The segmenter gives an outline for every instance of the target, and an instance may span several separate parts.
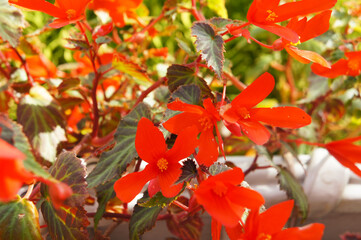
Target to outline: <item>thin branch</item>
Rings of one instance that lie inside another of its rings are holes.
[[[142,93],[137,100],[134,106],[133,105],[133,109],[149,95],[149,93],[150,93],[156,89],[164,83],[166,79],[164,76],[163,78],[162,78],[156,82],[151,86],[143,92]]]

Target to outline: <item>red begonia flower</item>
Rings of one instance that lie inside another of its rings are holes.
[[[1,188],[0,193],[0,201],[10,201],[14,199],[22,185],[32,180],[33,179],[33,175],[25,169],[23,165],[23,161],[26,157],[22,152],[2,139],[0,139],[0,184]]]
[[[243,91],[229,104],[223,106],[221,115],[225,122],[226,127],[234,134],[239,136],[242,132],[254,142],[259,145],[266,143],[270,139],[270,134],[266,127],[263,126],[259,121],[272,126],[290,128],[299,128],[307,125],[311,123],[311,117],[302,110],[296,107],[285,107],[263,108],[253,108],[267,96],[270,94],[274,87],[275,83],[273,76],[268,73],[264,73]]]
[[[155,179],[163,195],[168,198],[176,196],[184,185],[182,183],[176,184],[175,183],[179,178],[181,174],[181,165],[179,161],[187,157],[193,153],[197,143],[197,141],[194,128],[188,128],[179,134],[174,144],[173,148],[168,150],[162,133],[148,118],[142,118],[138,124],[135,141],[135,147],[140,158],[149,164],[141,171],[128,174],[116,181],[114,189],[118,198],[124,202],[130,202],[141,190],[148,181]]]
[[[198,188],[195,192],[195,195],[198,203],[203,206],[206,211],[218,222],[227,227],[235,227],[239,222],[244,212],[245,208],[252,209],[258,209],[264,202],[263,197],[257,192],[253,190],[239,186],[244,179],[243,171],[239,168],[233,168],[233,169],[226,171],[214,176],[211,176],[200,184]]]
[[[361,171],[356,165],[356,163],[361,163],[361,146],[353,144],[353,142],[359,141],[361,140],[361,136],[358,137],[345,139],[331,142],[324,145],[324,146],[329,152],[332,155],[343,165],[351,170],[356,174],[361,177]]]
[[[141,4],[143,0],[126,0],[128,1],[120,0],[95,0],[90,4],[89,8],[95,10],[103,10],[108,12],[114,23],[117,27],[123,27],[125,24],[125,16],[129,17],[130,18],[135,18],[133,11]]]
[[[333,64],[332,63],[331,69],[326,68],[316,63],[311,66],[312,71],[316,74],[322,76],[329,78],[335,78],[342,75],[353,76],[357,76],[361,74],[361,51],[357,51],[353,52],[346,52],[345,55],[347,59],[340,59],[340,60]]]
[[[57,18],[53,22],[48,25],[54,28],[59,28],[69,24],[74,23],[84,18],[84,12],[87,5],[91,0],[56,0],[54,5],[44,0],[9,0],[9,4],[10,3],[29,9],[43,12],[47,14]]]
[[[317,1],[311,0],[304,0],[293,2],[286,3],[281,5],[279,5],[280,0],[254,0],[251,5],[249,9],[247,14],[247,18],[252,24],[262,28],[288,40],[289,41],[296,43],[299,41],[299,37],[296,32],[286,27],[281,26],[276,24],[294,17],[301,16],[326,10],[331,8],[336,4],[337,0],[321,0]]]
[[[302,43],[320,35],[327,31],[329,28],[329,20],[331,16],[331,10],[328,10],[321,13],[314,16],[314,17],[307,21],[307,18],[305,17],[299,20],[296,18],[292,18],[286,27],[293,30],[298,34],[300,38],[299,42]],[[316,53],[311,51],[301,50],[295,47],[298,43],[296,44],[293,43],[284,38],[280,38],[273,43],[274,50],[280,50],[284,49],[293,57],[297,60],[308,65],[311,61],[319,64],[330,69],[330,65],[323,57]]]
[[[213,133],[214,128],[216,124],[220,119],[220,117],[210,98],[208,98],[203,101],[204,108],[200,107],[200,106],[184,103],[177,99],[173,102],[168,104],[167,107],[172,110],[179,111],[183,112],[171,118],[164,123],[163,122],[163,127],[172,133],[179,135],[184,129],[191,126],[195,126],[197,130],[196,132],[197,136],[200,132],[199,143],[199,149],[198,153],[196,157],[198,163],[206,166],[210,166],[217,160],[218,156],[218,146]]]
[[[293,209],[294,201],[290,200],[278,204],[271,207],[263,213],[259,213],[259,210],[252,210],[247,218],[246,223],[244,228],[244,232],[241,232],[239,237],[235,238],[231,238],[231,240],[237,239],[246,240],[264,239],[281,240],[289,239],[296,240],[321,240],[323,234],[324,228],[323,224],[316,223],[307,225],[303,227],[295,227],[282,230],[287,221]]]
[[[40,79],[42,78],[46,78],[47,79],[52,78],[56,78],[57,76],[57,69],[55,65],[43,55],[34,55],[26,58],[26,60],[28,67],[29,72],[32,77],[37,81],[42,83],[44,82]]]

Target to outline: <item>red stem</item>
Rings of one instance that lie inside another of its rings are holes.
[[[171,203],[177,206],[183,210],[187,212],[189,211],[189,207],[186,206],[180,202],[176,200]]]
[[[238,26],[232,30],[237,30],[245,27],[251,24],[249,23],[251,22],[247,22],[243,24],[239,26]],[[223,36],[229,33],[228,31],[221,34]]]
[[[205,21],[205,17],[197,10],[196,4],[196,0],[192,0],[192,5],[191,12],[193,16],[194,16],[197,21]]]
[[[11,48],[16,54],[19,58],[25,71],[30,85],[32,86],[34,85],[34,81],[32,77],[29,72],[28,63],[27,65],[26,59],[23,58],[16,48],[12,47]]]
[[[136,39],[137,35],[142,34],[143,34],[147,31],[152,27],[164,17],[164,12],[162,12],[158,17],[153,20],[144,28],[139,32],[136,33],[131,37],[125,40],[126,41],[132,42],[133,41]]]
[[[150,93],[160,86],[165,82],[166,78],[162,78],[156,82],[151,86],[143,92],[142,93],[138,99],[137,100],[134,106],[133,105],[133,109],[148,96],[149,92]]]
[[[250,39],[254,40],[253,41],[266,48],[271,49],[273,50],[273,46],[265,44],[259,41],[251,36],[250,35]]]

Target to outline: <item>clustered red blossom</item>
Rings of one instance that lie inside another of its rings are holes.
[[[174,145],[169,150],[162,132],[148,118],[142,118],[138,123],[135,141],[135,147],[140,158],[147,164],[143,170],[127,174],[115,182],[114,189],[118,198],[125,203],[132,201],[149,181],[148,192],[151,197],[160,192],[167,198],[177,197],[184,188],[185,182],[177,182],[182,173],[180,161],[193,155],[199,166],[208,168],[217,161],[220,152],[224,155],[223,142],[217,124],[222,123],[236,136],[246,136],[257,145],[266,144],[272,136],[267,126],[294,129],[311,124],[311,117],[299,107],[283,106],[269,108],[257,107],[274,89],[275,81],[271,73],[264,73],[254,81],[230,102],[225,104],[217,102],[210,98],[203,99],[202,106],[189,104],[177,99],[167,105],[167,109],[181,112],[161,124],[170,133],[177,135]],[[292,239],[322,239],[324,225],[316,223],[301,227],[283,229],[293,209],[293,200],[282,202],[262,212],[261,208],[265,201],[259,193],[241,185],[244,180],[244,172],[239,168],[234,168],[203,179],[199,178],[192,197],[212,216],[215,237],[223,225],[230,239],[256,240],[267,239],[277,240]],[[284,49],[299,62],[307,64],[313,62],[312,71],[316,74],[330,78],[334,78],[341,75],[356,76],[361,73],[361,51],[345,52],[345,58],[331,64],[317,53],[295,47],[328,31],[332,8],[338,0],[305,0],[288,2],[281,5],[279,0],[254,0],[249,8],[247,16],[248,23],[241,25],[231,24],[227,26],[228,33],[234,36],[256,41],[245,27],[250,24],[257,26],[280,37],[269,48],[279,52]],[[105,36],[113,30],[113,24],[118,27],[124,27],[126,18],[132,18],[140,23],[134,10],[141,4],[142,0],[125,1],[121,0],[56,0],[55,5],[43,0],[8,0],[12,4],[46,13],[56,18],[49,26],[55,28],[59,28],[69,24],[77,23],[85,17],[84,13],[86,8],[108,12],[113,22],[102,26],[91,37]],[[26,156],[19,150],[0,138],[0,184],[3,188],[0,192],[0,201],[12,201],[24,183],[29,184],[35,179],[46,182],[49,186],[50,195],[55,207],[59,208],[64,200],[72,194],[71,188],[61,183],[42,180],[26,170],[23,165]],[[361,136],[318,145],[323,146],[342,164],[360,176],[361,172],[355,163],[360,163],[361,148],[352,142],[361,140]],[[43,78],[51,78],[64,75],[45,56],[39,55],[26,58],[30,74],[40,84]],[[102,64],[112,63],[113,54],[104,54],[99,56],[99,62],[95,63],[88,57],[79,52],[74,52],[74,57],[80,67],[71,71],[70,76],[87,75]],[[91,111],[89,105],[84,103],[74,108],[68,119],[68,125],[73,131],[77,131],[77,122],[87,113]],[[118,86],[120,82],[104,79],[105,89],[99,87],[98,91],[105,91],[108,86]],[[166,57],[167,49],[148,51],[150,55]],[[11,56],[10,51],[7,57],[20,61],[17,56]],[[276,24],[290,19],[287,25]],[[309,20],[304,16],[314,14]]]

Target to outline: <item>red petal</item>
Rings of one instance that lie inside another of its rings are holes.
[[[211,223],[211,232],[212,240],[219,240],[221,236],[222,224],[219,222],[214,218],[212,218]]]
[[[229,238],[231,239],[229,240],[238,240],[243,238],[241,238],[243,231],[242,225],[238,224],[234,227],[226,227],[225,229]]]
[[[213,134],[213,129],[201,133],[199,141],[199,151],[196,158],[199,165],[204,165],[208,167],[212,165],[217,159],[219,155],[217,142],[216,141]]]
[[[259,209],[262,204],[264,204],[265,201],[261,194],[253,190],[241,187],[234,187],[230,188],[227,194],[228,199],[229,198],[232,203],[251,209]]]
[[[298,32],[300,36],[300,42],[304,42],[308,40],[316,37],[326,32],[329,28],[329,22],[331,15],[332,11],[331,10],[327,10],[313,17],[311,20],[307,21],[306,26],[305,26],[303,31],[302,32]]]
[[[132,201],[141,190],[146,183],[157,176],[157,171],[154,171],[153,167],[152,166],[148,164],[143,170],[144,171],[131,173],[123,177],[116,181],[114,185],[114,189],[116,193],[116,196],[123,202],[128,202]]]
[[[168,150],[165,154],[165,158],[172,163],[177,162],[191,155],[194,151],[198,143],[197,134],[198,136],[198,130],[197,128],[193,126],[194,127],[189,127],[183,130],[177,137],[172,149]]]
[[[237,123],[230,123],[226,121],[223,121],[224,124],[231,133],[237,136],[242,136],[243,134],[242,135],[242,130],[239,124]]]
[[[269,139],[270,138],[270,134],[266,127],[263,126],[263,125],[256,121],[239,121],[238,123],[241,127],[244,134],[248,137],[255,143],[259,145],[262,145],[266,143]]]
[[[44,0],[9,0],[9,3],[13,4],[29,9],[43,12],[49,15],[59,18],[67,18],[67,16],[64,10],[59,8],[48,2]]]
[[[299,41],[299,35],[293,30],[286,27],[275,24],[267,24],[252,23],[255,25],[266,30],[279,36],[286,40],[290,41],[295,43]]]
[[[277,22],[281,22],[297,16],[302,16],[326,10],[331,8],[336,4],[337,0],[319,0],[316,2],[313,0],[301,0],[303,1],[292,2],[281,5],[274,10],[275,12],[278,16],[276,20]]]
[[[255,121],[260,121],[272,126],[290,128],[299,128],[310,124],[312,120],[310,116],[301,109],[294,107],[277,107],[273,108],[255,108],[250,110],[251,119]]]
[[[167,104],[167,107],[172,110],[177,111],[187,112],[190,113],[203,114],[205,111],[206,110],[201,107],[196,105],[188,104],[183,102],[178,99],[176,99],[176,100],[172,102]]]
[[[159,183],[159,179],[157,178],[155,178],[151,180],[150,181],[148,185],[148,193],[151,198],[157,193],[161,190],[160,187]]]
[[[181,165],[178,163],[173,164],[169,163],[168,168],[167,170],[159,174],[158,177],[159,184],[162,194],[166,197],[170,198],[175,196],[179,193],[182,188],[183,184],[182,183],[175,185],[174,184],[179,178],[181,174]]]
[[[347,75],[348,69],[348,60],[342,59],[341,59],[331,66],[331,69],[324,67],[316,63],[311,65],[311,68],[312,70],[315,74],[329,78],[335,78],[341,75]]]
[[[294,202],[293,200],[288,200],[273,206],[268,209],[264,212],[259,215],[259,233],[263,233],[271,235],[281,231],[286,223],[291,214],[293,208]]]
[[[26,158],[26,156],[19,150],[2,139],[0,139],[0,161],[5,160],[22,160]]]
[[[63,204],[65,200],[71,196],[72,196],[73,192],[71,188],[66,184],[61,182],[51,182],[49,185],[49,192],[52,202],[53,205],[55,209],[59,209]]]
[[[201,126],[199,121],[201,117],[201,115],[192,113],[185,112],[177,115],[171,118],[162,124],[164,128],[168,130],[170,132],[178,135],[186,128],[191,126],[195,126],[199,129],[198,133],[200,132]]]
[[[317,53],[311,51],[301,50],[293,46],[288,46],[285,48],[288,53],[297,60],[301,62],[302,63],[308,64],[311,61],[319,64],[322,66],[330,69],[331,67],[330,63]]]
[[[314,224],[310,224],[303,227],[297,227],[286,229],[272,237],[272,240],[296,239],[299,240],[311,240],[309,239],[316,240],[321,240],[322,238],[325,226],[323,224],[315,223]]]
[[[167,149],[163,134],[161,132],[158,128],[154,126],[152,122],[148,119],[143,117],[139,122],[137,128],[136,136],[135,141],[135,147],[140,158],[149,163],[153,163],[163,157]]]
[[[211,116],[215,118],[216,121],[220,121],[220,117],[219,114],[212,101],[210,98],[208,98],[203,100],[203,105],[205,109]]]
[[[221,173],[214,176],[210,176],[203,184],[205,185],[207,184],[211,185],[215,182],[218,181],[229,184],[234,185],[239,185],[244,179],[244,174],[241,168],[236,167],[234,168]]]
[[[49,26],[50,27],[55,28],[57,28],[55,29],[60,28],[69,24],[73,24],[85,18],[84,17],[83,15],[75,19],[69,20],[67,18],[63,18],[55,19],[52,23],[48,24]]]
[[[248,109],[253,107],[255,106],[267,97],[272,91],[274,87],[275,83],[273,76],[269,73],[266,72],[259,77],[250,85],[237,96],[231,103],[232,107],[240,106],[244,107]]]

